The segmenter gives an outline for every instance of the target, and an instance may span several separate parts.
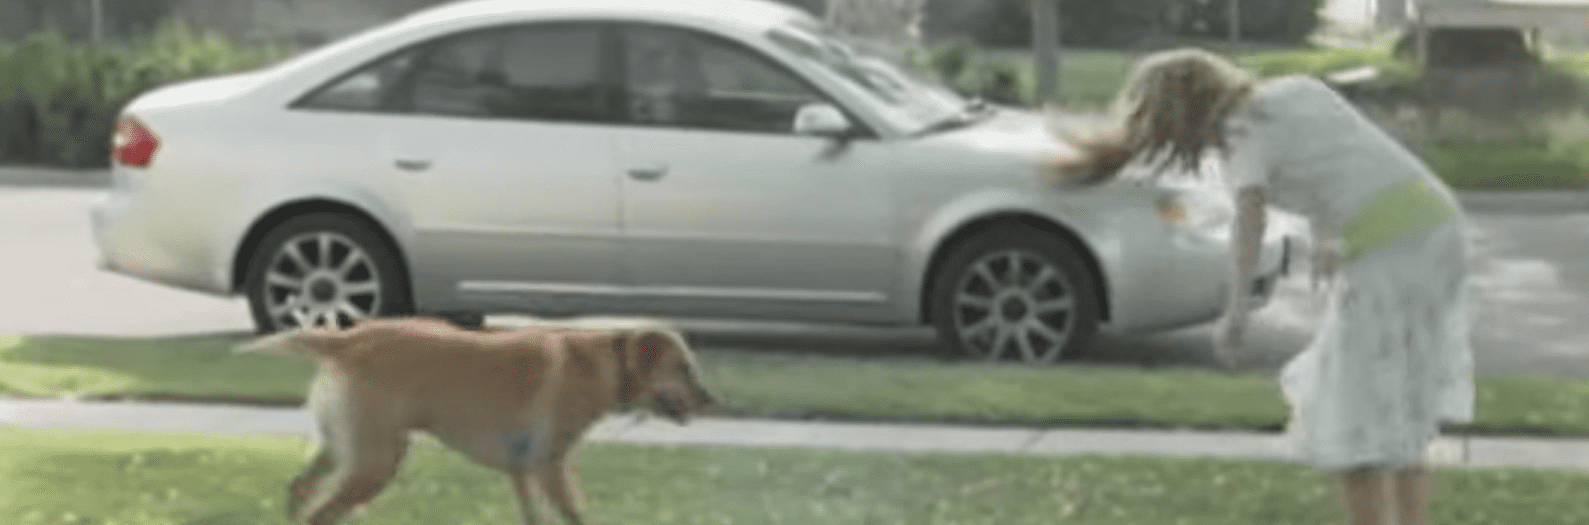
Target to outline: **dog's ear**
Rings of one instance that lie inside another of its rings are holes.
[[[673,343],[666,333],[656,330],[641,330],[631,335],[634,339],[632,359],[636,375],[643,378],[649,378],[656,368],[666,351]]]
[[[638,398],[643,385],[649,383],[652,375],[660,361],[666,338],[651,330],[622,331],[614,337],[612,344],[618,359],[619,403],[629,403]]]

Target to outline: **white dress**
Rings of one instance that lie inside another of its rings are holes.
[[[1453,211],[1451,217],[1431,230],[1413,233],[1342,264],[1329,290],[1329,306],[1313,341],[1281,369],[1280,383],[1293,412],[1286,434],[1301,459],[1327,472],[1366,467],[1395,468],[1419,464],[1442,423],[1471,421],[1474,402],[1466,272],[1467,249],[1460,208],[1451,192],[1419,160],[1322,82],[1301,76],[1266,80],[1255,89],[1250,106],[1231,118],[1227,175],[1233,187],[1264,186],[1271,205],[1306,216],[1317,231],[1337,236],[1378,191],[1393,183],[1421,180],[1433,186]]]

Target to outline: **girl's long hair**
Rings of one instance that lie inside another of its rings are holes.
[[[1113,179],[1128,162],[1147,155],[1164,168],[1173,164],[1195,172],[1207,150],[1226,148],[1225,122],[1247,99],[1256,83],[1255,76],[1216,54],[1199,49],[1187,48],[1151,54],[1138,61],[1114,104],[1112,115],[1104,123],[1085,126],[1051,125],[1051,131],[1077,150],[1076,156],[1053,160],[1048,169],[1049,181],[1057,185],[1083,185],[1100,183]]]

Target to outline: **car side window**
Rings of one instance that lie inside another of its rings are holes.
[[[295,106],[303,108],[348,111],[374,111],[390,109],[390,96],[413,62],[414,51],[405,50],[359,69],[337,81],[312,93]]]
[[[489,78],[500,75],[496,65],[500,58],[506,34],[500,30],[471,33],[438,42],[419,55],[414,71],[400,98],[406,108],[420,114],[451,116],[490,116],[485,100],[499,90]]]
[[[490,88],[481,102],[492,116],[527,119],[592,121],[604,120],[607,115],[607,90],[602,81],[602,30],[590,25],[555,25],[515,29],[510,32],[503,50],[499,69],[481,80]]]
[[[460,34],[417,45],[359,70],[311,94],[296,107],[323,109],[423,114],[427,115],[562,121],[608,120],[610,95],[602,80],[603,30],[595,25],[553,24],[487,29]]]
[[[795,114],[802,105],[825,100],[792,73],[756,51],[722,38],[685,30],[656,26],[632,26],[624,34],[627,107],[629,119],[635,123],[706,129],[779,133],[792,133]]]

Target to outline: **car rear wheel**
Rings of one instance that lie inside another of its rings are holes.
[[[358,320],[375,316],[408,314],[413,310],[406,275],[395,251],[368,222],[345,214],[316,213],[288,219],[265,235],[247,266],[244,284],[256,326],[262,333],[299,326],[301,320],[315,326],[350,326]]]
[[[985,360],[1017,359],[1026,363],[1047,364],[1084,349],[1096,334],[1100,318],[1100,309],[1093,278],[1074,248],[1055,236],[1028,226],[1013,224],[996,226],[952,249],[934,279],[931,310],[933,323],[943,341],[961,354]]]

